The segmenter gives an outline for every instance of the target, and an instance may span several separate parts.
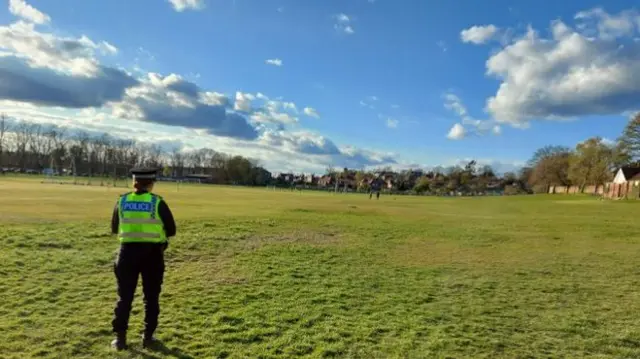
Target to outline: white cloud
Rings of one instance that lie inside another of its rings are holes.
[[[150,61],[155,61],[155,55],[154,55],[146,49],[142,47],[140,47],[137,49],[137,53],[138,53],[146,59]],[[136,57],[136,61],[139,61],[139,59],[140,58]]]
[[[299,112],[295,103],[281,100],[280,98],[276,100],[269,99],[269,97],[261,93],[257,93],[255,96],[251,95],[253,99],[257,99],[262,100],[263,104],[253,111],[249,118],[256,124],[265,125],[272,124],[277,126],[278,128],[284,125],[293,125],[300,121],[296,115]]]
[[[118,53],[118,49],[113,45],[105,41],[103,41],[100,45],[100,47],[105,53],[114,55]]]
[[[292,102],[288,101],[282,101],[282,98],[278,98],[274,100],[272,100],[266,95],[260,92],[259,92],[254,95],[251,95],[251,100],[258,99],[264,101],[266,105],[266,107],[275,110],[282,108],[285,110],[291,111],[294,113],[298,113],[298,109],[296,104]]]
[[[501,128],[494,123],[496,122],[489,120],[479,120],[469,116],[467,109],[460,98],[456,95],[452,93],[447,93],[443,96],[445,101],[444,107],[452,111],[461,119],[461,123],[456,123],[447,136],[449,139],[461,139],[471,133],[478,135],[482,135],[490,131],[493,135],[498,135],[502,133]],[[464,124],[473,128],[471,131],[463,126]]]
[[[199,101],[205,104],[210,105],[224,106],[228,106],[229,100],[227,96],[221,93],[213,91],[208,91],[199,93]]]
[[[34,104],[78,108],[103,105],[107,102],[119,100],[127,87],[136,85],[137,80],[121,70],[101,65],[96,56],[99,52],[110,54],[117,50],[114,46],[106,42],[95,42],[87,37],[58,37],[51,34],[37,31],[34,24],[21,21],[5,26],[0,26],[0,85],[0,99],[29,102]]]
[[[259,110],[255,112],[250,115],[251,120],[257,123],[268,124],[285,124],[289,125],[297,123],[299,121],[297,117],[285,112],[279,112],[272,108],[268,108],[265,110]]]
[[[292,102],[282,102],[282,107],[285,109],[293,111],[295,113],[299,112],[298,111],[296,104]],[[305,113],[306,113],[306,108],[304,109]]]
[[[272,145],[284,148],[287,152],[301,152],[311,154],[339,154],[340,151],[336,145],[330,140],[323,136],[306,131],[289,132],[283,131],[268,130],[264,132],[260,138],[260,142],[265,144]]]
[[[369,109],[373,110],[376,108],[373,104],[379,101],[379,98],[377,96],[373,95],[370,96],[367,96],[366,99],[362,100],[359,101],[360,106],[369,108]]]
[[[466,134],[466,130],[465,129],[461,124],[457,123],[456,123],[450,130],[448,134],[447,133],[447,138],[454,140],[458,140],[464,138]]]
[[[180,12],[191,9],[194,10],[200,10],[204,8],[205,4],[205,0],[168,0],[176,11]]]
[[[310,117],[319,118],[320,116],[316,109],[309,107],[305,107],[303,110],[304,114]]]
[[[263,133],[258,142],[266,148],[274,150],[282,151],[279,156],[282,159],[299,159],[301,163],[304,157],[308,166],[311,161],[316,171],[323,171],[327,166],[356,168],[398,164],[394,154],[390,153],[384,153],[363,149],[359,149],[349,146],[339,147],[329,139],[325,137],[309,131],[296,131],[292,132],[273,130],[268,130]],[[301,171],[299,163],[297,168],[292,169],[297,172]]]
[[[498,31],[500,29],[494,25],[487,25],[485,26],[473,26],[467,29],[462,30],[460,34],[461,40],[466,43],[483,44],[494,38]]]
[[[196,85],[175,74],[165,76],[150,72],[138,85],[127,88],[123,100],[110,103],[114,116],[122,119],[135,120],[170,126],[202,130],[212,135],[248,140],[256,139],[258,135],[257,129],[241,114],[229,111],[226,107],[227,103],[226,99],[217,93],[203,91]],[[243,100],[252,99],[252,95],[237,93],[236,105]]]
[[[392,128],[394,129],[398,127],[399,122],[397,119],[389,118],[386,120],[386,124],[388,128]]]
[[[234,110],[249,113],[249,117],[256,125],[265,125],[272,124],[278,126],[296,124],[299,120],[296,114],[298,114],[298,108],[294,102],[284,101],[280,98],[276,99],[271,99],[266,95],[259,92],[254,95],[249,93],[236,92]],[[253,103],[257,100],[262,103]]]
[[[640,46],[639,35],[640,17],[636,11],[630,10],[611,15],[598,8],[576,14],[577,30],[558,20],[551,22],[551,36],[546,38],[530,27],[524,35],[511,41],[498,51],[493,53],[486,62],[487,74],[498,78],[501,82],[496,94],[487,100],[486,110],[496,121],[520,127],[527,126],[528,121],[538,119],[557,120],[568,119],[580,116],[619,114],[636,108],[640,97]]]
[[[275,66],[279,67],[282,66],[283,63],[281,59],[275,58],[277,59],[269,59],[265,61],[266,64]]]
[[[578,20],[582,20],[586,22],[592,21],[596,22],[591,24],[584,23],[578,24],[578,28],[582,28],[588,31],[585,35],[590,35],[589,32],[593,33],[593,31],[589,31],[589,24],[592,30],[595,24],[598,36],[604,39],[612,39],[619,37],[633,34],[635,29],[640,25],[638,12],[635,10],[625,10],[616,15],[611,15],[609,14],[601,8],[594,8],[589,10],[580,12],[575,15],[574,19]]]
[[[349,23],[350,21],[350,20],[349,16],[343,13],[336,15],[336,18],[338,22],[343,23]]]
[[[244,93],[237,91],[235,97],[234,110],[239,111],[250,112],[252,108],[251,103],[255,98],[255,96],[249,93]]]
[[[103,71],[96,57],[97,52],[107,55],[117,54],[118,50],[115,46],[105,41],[96,43],[84,35],[78,38],[66,37],[57,37],[50,34],[38,32],[33,23],[20,21],[6,26],[0,26],[0,52],[5,51],[4,61],[8,55],[23,60],[32,68],[44,68],[54,70],[59,73],[90,78],[94,78],[101,75]]]
[[[95,51],[99,46],[85,36],[78,38],[64,38],[56,37],[50,34],[41,33],[35,30],[34,24],[19,21],[8,26],[0,26],[0,49],[7,50],[18,57],[26,60],[31,67],[38,68],[46,68],[65,73],[90,77],[95,76],[99,71],[98,62],[95,57]]]
[[[43,13],[32,6],[28,4],[23,0],[9,0],[9,9],[10,13],[23,19],[31,22],[37,24],[45,24],[49,23],[51,19],[48,15]]]
[[[451,93],[447,93],[444,97],[445,97],[445,108],[452,110],[458,115],[462,117],[466,116],[467,115],[467,111],[465,106],[463,105],[461,101],[457,95]]]
[[[495,125],[495,122],[490,120],[480,120],[474,119],[470,117],[462,117],[462,124],[473,126],[475,128],[474,133],[480,135],[481,135],[489,131],[493,134],[497,135],[501,134],[501,129],[499,125]]]
[[[335,15],[336,23],[334,24],[334,28],[338,31],[344,32],[344,33],[348,34],[352,34],[355,32],[351,24],[351,18],[347,15],[343,13],[342,13]]]

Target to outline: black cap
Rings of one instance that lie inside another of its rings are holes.
[[[134,179],[148,179],[155,180],[157,175],[158,170],[157,168],[147,167],[137,167],[131,169],[130,172]]]

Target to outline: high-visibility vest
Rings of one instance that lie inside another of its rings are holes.
[[[158,212],[159,203],[163,198],[151,193],[145,193],[137,194],[132,192],[121,196],[118,206],[119,216],[119,229],[118,238],[121,243],[131,243],[135,242],[154,243],[162,243],[167,241],[164,226]]]

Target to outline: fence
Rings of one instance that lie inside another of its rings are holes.
[[[550,186],[548,192],[550,194],[575,194],[579,193],[596,195],[600,195],[605,198],[614,199],[619,199],[623,198],[630,199],[640,199],[640,181],[635,181],[631,182],[627,182],[619,184],[613,183],[611,182],[604,185],[592,185],[586,186],[581,190],[579,186]]]
[[[638,180],[633,182],[626,182],[621,184],[609,183],[605,186],[605,190],[604,197],[612,199],[618,199],[622,198],[633,199],[640,199],[640,189]]]
[[[606,185],[588,185],[581,190],[579,186],[550,186],[548,192],[550,194],[576,194],[581,193],[585,194],[602,195],[606,192]]]

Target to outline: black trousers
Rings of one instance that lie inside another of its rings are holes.
[[[140,243],[122,244],[114,265],[114,271],[117,281],[118,300],[114,312],[114,317],[112,322],[113,332],[127,332],[130,314],[139,276],[141,275],[144,298],[145,312],[145,333],[149,335],[153,334],[157,327],[160,310],[159,303],[159,298],[165,270],[164,257],[164,249],[162,244]]]

